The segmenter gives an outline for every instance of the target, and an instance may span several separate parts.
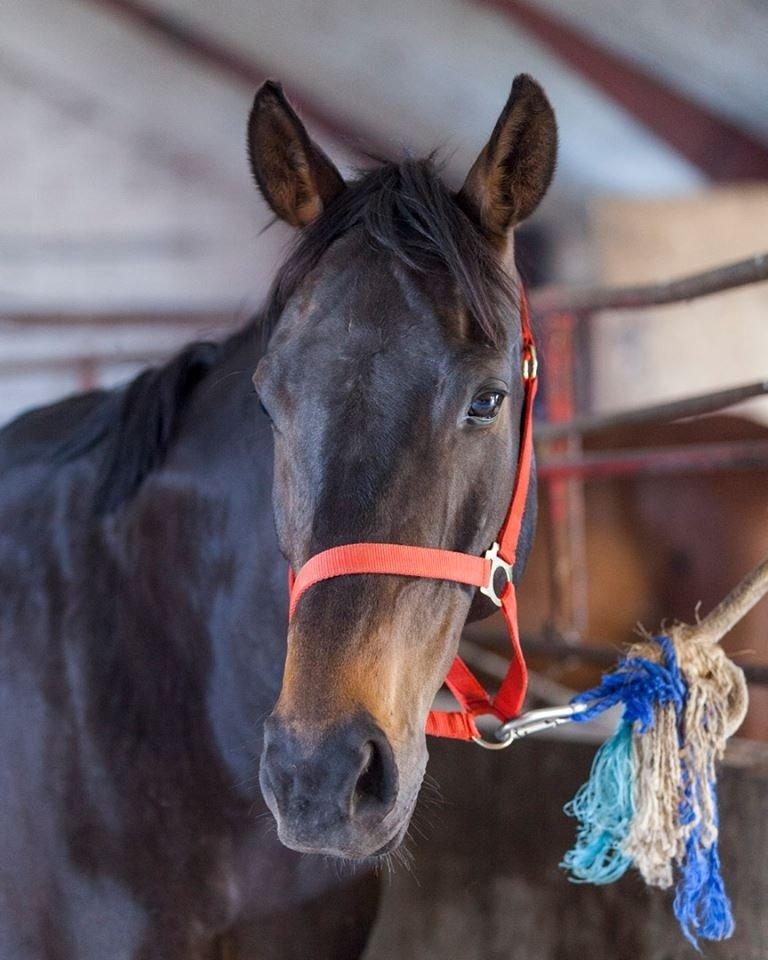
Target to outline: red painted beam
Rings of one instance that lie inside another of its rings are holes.
[[[709,110],[704,106],[676,91],[656,77],[616,54],[559,19],[544,12],[525,0],[474,0],[474,2],[501,11],[636,118],[714,181],[754,180],[768,178],[768,146],[739,127]]]
[[[176,47],[184,55],[193,58],[253,91],[267,78],[275,75],[249,55],[215,39],[205,32],[177,17],[157,10],[149,3],[138,0],[88,0],[95,6],[111,11],[142,29],[157,36]],[[366,130],[342,120],[330,112],[316,100],[292,85],[287,92],[292,102],[308,122],[355,153],[362,154],[362,144],[367,151],[386,157],[392,150],[373,129]]]
[[[665,474],[696,473],[742,470],[765,470],[768,466],[768,441],[762,440],[728,441],[673,447],[606,451],[584,453],[577,457],[554,457],[540,458],[537,468],[538,479],[549,481],[575,477],[596,480],[622,476],[653,476]]]

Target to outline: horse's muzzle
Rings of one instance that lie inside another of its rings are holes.
[[[351,858],[362,858],[377,854],[397,836],[401,824],[392,821],[398,793],[398,772],[392,748],[386,736],[366,713],[335,724],[319,733],[311,729],[304,733],[297,724],[274,715],[266,720],[260,779],[265,799],[277,822],[279,839],[288,847],[303,852],[321,853]]]

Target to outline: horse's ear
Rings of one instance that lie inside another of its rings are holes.
[[[248,124],[248,149],[251,168],[262,195],[276,215],[293,226],[302,227],[313,221],[345,185],[340,173],[319,146],[311,140],[302,122],[285,97],[281,85],[267,80],[256,93]]]
[[[553,110],[541,87],[529,75],[521,74],[514,79],[510,95],[489,140],[472,167],[458,196],[459,203],[495,245],[503,247],[509,230],[529,216],[541,201],[551,181],[555,168],[557,149],[557,127]]]

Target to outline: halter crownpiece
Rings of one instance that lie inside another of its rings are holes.
[[[520,645],[515,588],[512,576],[529,488],[533,453],[533,408],[537,387],[538,364],[525,294],[521,287],[520,312],[522,335],[522,374],[524,389],[521,436],[516,474],[508,512],[497,539],[482,557],[448,550],[388,543],[353,543],[330,548],[310,558],[295,575],[289,570],[290,605],[289,621],[293,616],[301,596],[316,583],[339,576],[368,574],[393,575],[452,581],[476,587],[500,607],[506,624],[512,649],[510,665],[496,695],[490,696],[460,657],[456,657],[445,679],[445,683],[460,705],[460,711],[430,711],[425,731],[430,735],[474,741],[484,746],[496,748],[507,745],[524,734],[523,730],[507,735],[508,724],[520,714],[527,687],[527,669]],[[491,715],[500,721],[505,734],[501,742],[484,740],[476,724],[476,717]]]

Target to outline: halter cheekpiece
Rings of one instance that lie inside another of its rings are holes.
[[[289,616],[291,620],[302,595],[318,582],[340,576],[367,574],[392,575],[453,581],[476,587],[500,607],[506,623],[512,650],[509,667],[496,695],[490,696],[460,657],[456,657],[444,681],[462,708],[458,711],[430,711],[425,732],[431,735],[473,741],[495,748],[508,745],[512,738],[503,737],[501,742],[485,741],[477,726],[476,717],[491,715],[512,731],[523,704],[527,686],[527,670],[520,644],[515,587],[512,577],[529,487],[533,452],[533,408],[537,387],[537,358],[525,295],[521,287],[520,310],[522,334],[522,376],[524,388],[521,434],[516,474],[509,509],[497,539],[482,557],[448,550],[389,543],[353,543],[330,548],[310,558],[295,575],[289,570],[290,603]]]

